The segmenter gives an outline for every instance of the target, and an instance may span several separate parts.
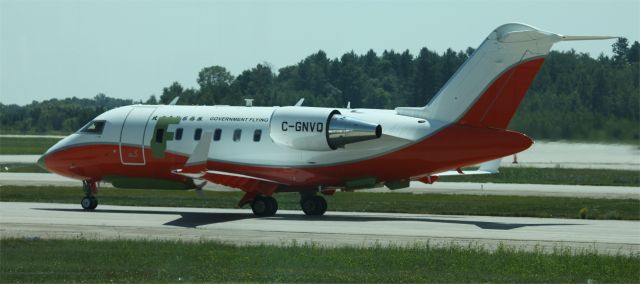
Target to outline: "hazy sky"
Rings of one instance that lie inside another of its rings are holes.
[[[448,47],[459,50],[477,46],[495,27],[508,22],[522,22],[553,32],[570,35],[610,35],[627,37],[632,42],[640,38],[640,0],[593,1],[589,0],[569,1],[279,1],[20,1],[0,0],[0,102],[7,104],[24,104],[51,98],[92,97],[101,92],[112,97],[146,100],[151,94],[160,95],[163,88],[176,81],[187,87],[197,86],[196,75],[204,66],[223,65],[235,75],[260,63],[267,62],[277,69],[294,64],[322,48],[332,59],[352,50],[361,55],[371,48],[379,54],[384,50],[410,50],[414,55],[424,46],[442,53]],[[612,41],[559,43],[553,49],[560,50],[573,49],[597,56],[601,51],[610,54]]]

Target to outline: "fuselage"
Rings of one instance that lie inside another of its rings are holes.
[[[529,147],[532,141],[522,134],[500,129],[481,128],[398,115],[394,110],[356,109],[335,109],[345,116],[380,125],[383,133],[379,138],[345,145],[334,150],[315,151],[298,149],[275,143],[271,136],[274,127],[284,127],[291,133],[317,131],[321,125],[313,125],[303,117],[275,126],[271,123],[277,107],[134,105],[117,108],[103,113],[82,129],[62,140],[43,155],[42,162],[52,172],[82,180],[103,180],[112,182],[124,179],[144,179],[170,182],[187,187],[194,184],[188,177],[174,174],[173,170],[182,168],[205,132],[213,133],[207,161],[207,169],[257,177],[277,182],[292,188],[327,187],[345,187],[349,182],[364,179],[373,180],[380,185],[390,181],[410,180],[439,172],[494,159],[521,151]],[[99,132],[90,127],[97,122],[101,124]],[[316,110],[321,108],[283,107]]]

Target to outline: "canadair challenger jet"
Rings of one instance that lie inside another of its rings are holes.
[[[301,209],[308,215],[323,215],[328,206],[322,195],[331,195],[337,190],[352,190],[384,186],[393,189],[408,187],[410,181],[433,182],[441,175],[462,174],[461,167],[484,163],[478,171],[465,173],[495,173],[498,163],[494,160],[526,150],[534,142],[526,135],[506,129],[516,110],[554,43],[571,40],[609,39],[614,37],[584,36],[564,36],[540,30],[527,25],[510,23],[496,28],[425,107],[400,107],[393,110],[305,107],[300,102],[294,106],[275,107],[220,106],[134,105],[112,109],[100,115],[76,132],[58,142],[39,159],[38,163],[52,172],[83,181],[85,196],[80,203],[84,209],[93,210],[97,205],[98,182],[103,181],[121,188],[200,189],[208,182],[242,190],[246,193],[237,206],[249,204],[256,216],[272,216],[279,209],[273,193],[286,192],[299,192]]]

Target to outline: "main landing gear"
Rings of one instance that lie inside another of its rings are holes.
[[[312,216],[319,216],[324,215],[327,209],[327,201],[321,196],[319,196],[314,193],[305,193],[301,193],[300,205],[305,215]],[[274,216],[278,209],[278,203],[274,197],[262,195],[255,195],[250,203],[254,215],[261,217],[265,217]],[[242,202],[239,206],[246,203]]]
[[[309,216],[319,216],[324,215],[327,209],[327,203],[325,199],[321,196],[313,194],[305,193],[301,193],[300,205],[304,213]]]
[[[265,196],[257,195],[251,203],[252,210],[254,215],[262,217],[273,216],[277,212],[278,208],[278,203],[273,197],[269,196]]]
[[[93,181],[85,181],[87,180],[83,181],[83,190],[85,194],[85,196],[81,201],[81,205],[84,210],[94,210],[98,205],[98,201],[96,197],[95,196],[97,193],[97,182]]]

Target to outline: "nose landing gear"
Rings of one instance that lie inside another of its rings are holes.
[[[97,182],[93,181],[89,181],[85,180],[84,182],[83,180],[83,190],[85,194],[85,196],[81,201],[81,205],[84,210],[94,210],[98,205],[98,201],[96,197],[95,196],[97,193]]]

